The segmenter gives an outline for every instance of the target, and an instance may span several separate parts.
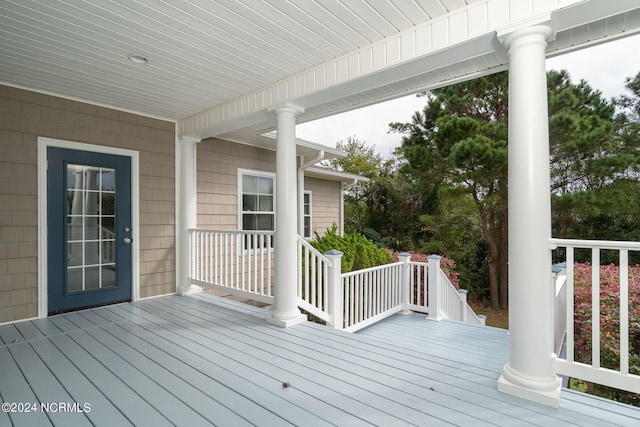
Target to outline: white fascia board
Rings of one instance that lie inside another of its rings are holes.
[[[305,169],[304,173],[306,177],[312,177],[335,181],[338,181],[346,183],[351,183],[355,181],[363,182],[367,182],[370,180],[368,178],[358,175],[350,173],[339,171],[323,168],[314,167],[310,167]]]

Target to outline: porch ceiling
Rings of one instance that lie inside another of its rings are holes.
[[[0,83],[35,90],[156,117],[179,121],[183,133],[206,137],[234,131],[254,132],[272,129],[273,123],[265,112],[267,108],[289,100],[307,109],[298,121],[306,121],[402,95],[503,69],[507,59],[495,35],[497,30],[543,16],[551,16],[557,37],[548,50],[550,55],[640,31],[640,7],[636,0],[601,1],[553,0],[263,0],[212,1],[208,0],[120,0],[93,2],[66,0],[0,0]],[[307,80],[323,67],[334,67],[335,77],[326,73],[323,82]],[[150,60],[145,66],[128,61],[129,54],[141,54]]]

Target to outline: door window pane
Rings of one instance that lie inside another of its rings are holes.
[[[104,168],[82,165],[68,164],[66,173],[67,221],[67,292],[71,293],[102,288],[115,287],[115,222],[115,202],[116,174],[114,169]]]

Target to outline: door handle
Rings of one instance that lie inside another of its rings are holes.
[[[123,239],[123,243],[126,244],[130,244],[132,243],[132,239],[128,237],[126,237]]]

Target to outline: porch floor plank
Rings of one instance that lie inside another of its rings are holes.
[[[0,397],[3,402],[90,402],[92,411],[83,413],[0,413],[0,425],[134,425],[138,426],[187,425],[254,425],[265,426],[296,425],[401,426],[414,425],[583,426],[640,425],[640,409],[564,390],[560,409],[549,408],[497,392],[495,383],[508,356],[508,335],[502,330],[443,321],[426,321],[424,315],[395,315],[353,335],[308,322],[284,330],[264,322],[267,310],[202,294],[188,297],[169,296],[87,310],[4,326],[0,329]]]
[[[3,403],[13,403],[20,404],[37,402],[36,397],[13,357],[6,346],[0,349],[0,391],[0,396]],[[49,419],[45,413],[37,410],[32,412],[22,411],[15,410],[7,413],[10,424],[19,427],[24,426],[28,427],[36,425],[41,426],[48,426],[52,425]]]
[[[328,351],[311,348],[299,344],[309,342],[313,337],[301,335],[299,342],[290,342],[285,351],[272,345],[269,341],[255,341],[260,344],[243,350],[253,352],[252,357],[265,360],[265,368],[272,363],[268,360],[274,356],[284,358],[296,365],[294,370],[296,385],[300,379],[304,381],[305,390],[314,384],[317,388],[336,388],[336,392],[347,393],[346,397],[357,393],[347,387],[354,387],[374,393],[373,399],[371,395],[363,395],[360,404],[373,404],[369,411],[384,407],[384,403],[375,404],[377,399],[406,405],[407,395],[415,400],[412,408],[420,408],[418,416],[424,418],[426,414],[433,417],[438,416],[441,420],[454,421],[464,424],[483,425],[483,418],[478,416],[484,409],[474,405],[461,409],[453,399],[430,392],[431,387],[423,384],[413,384],[409,381],[411,374],[398,370],[391,375],[386,372],[394,367],[383,366],[372,360],[361,358],[358,364],[353,363],[353,354],[348,351],[349,347],[341,345]],[[219,324],[224,332],[230,328],[229,321],[203,313],[193,321],[205,321]],[[517,425],[511,417],[503,417],[498,413],[492,412],[491,422],[495,425]],[[229,338],[225,341],[220,341],[222,345],[234,347],[245,347],[244,340],[229,333]],[[379,376],[374,382],[366,377],[372,371],[376,371]],[[352,403],[345,402],[347,408],[352,407]],[[250,357],[246,363],[253,363]],[[262,320],[256,319],[256,325]],[[314,379],[310,385],[308,379]],[[262,353],[255,353],[258,348]],[[342,384],[345,380],[349,385]],[[323,375],[326,379],[318,378]],[[434,418],[431,422],[439,421]]]
[[[268,378],[263,378],[262,384],[273,389],[274,385],[280,388],[285,379],[294,386],[287,393],[288,399],[328,419],[328,421],[340,424],[349,410],[353,411],[355,406],[360,406],[368,418],[367,421],[386,425],[398,421],[386,414],[396,411],[395,418],[409,418],[413,408],[402,407],[398,411],[398,406],[388,399],[380,399],[379,395],[371,393],[373,387],[358,382],[358,378],[340,378],[330,372],[331,366],[315,360],[314,354],[301,354],[297,346],[289,345],[285,349],[269,343],[278,341],[267,337],[258,337],[248,334],[241,336],[233,330],[233,324],[214,317],[204,317],[184,315],[180,317],[167,313],[158,315],[163,319],[174,322],[196,332],[190,338],[212,349],[222,346],[230,350],[224,352],[238,362],[238,369],[252,372],[251,376],[258,379],[262,376],[261,372],[268,372]],[[328,402],[322,402],[318,397],[325,389],[332,389],[341,396]],[[207,329],[198,328],[203,324],[216,324],[220,327],[214,335]],[[288,370],[278,368],[279,360],[287,360]],[[416,415],[422,420],[429,416],[426,409],[423,414],[416,410]],[[261,325],[265,320],[253,319],[254,324]],[[365,395],[358,399],[349,397],[359,394]],[[349,371],[343,371],[342,376],[350,376]],[[329,405],[335,405],[341,408],[339,413],[337,408]],[[350,384],[341,384],[347,379]],[[412,420],[403,419],[408,423]],[[189,317],[190,321],[182,319]],[[353,420],[349,425],[355,425]],[[436,423],[435,417],[431,422]]]
[[[90,411],[84,412],[88,419],[96,426],[127,426],[132,424],[120,411],[99,389],[99,384],[92,383],[51,341],[52,340],[36,340],[30,343],[39,356],[52,372],[54,372],[60,383],[68,392],[74,402],[91,404]]]
[[[58,381],[54,375],[42,361],[29,343],[20,343],[18,344],[9,346],[8,348],[30,387],[34,392],[37,401],[54,405],[49,411],[48,415],[54,425],[77,426],[91,426],[90,422],[82,412],[75,413],[62,410],[57,406],[59,402],[70,403],[74,402],[72,398]]]

